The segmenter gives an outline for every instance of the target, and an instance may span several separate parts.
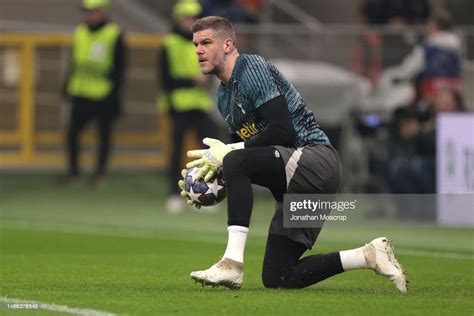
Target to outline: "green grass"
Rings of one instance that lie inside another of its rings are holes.
[[[241,291],[232,291],[221,288],[203,288],[190,280],[188,272],[211,265],[223,254],[226,240],[226,215],[224,210],[214,214],[188,212],[174,217],[164,212],[164,182],[162,176],[151,174],[113,174],[101,189],[95,190],[84,185],[74,188],[55,186],[51,175],[10,174],[0,175],[0,297],[93,309],[128,315],[212,315],[221,314],[304,315],[308,314],[367,315],[470,315],[474,314],[474,231],[470,229],[441,228],[430,226],[410,226],[369,224],[363,227],[325,227],[312,253],[334,251],[358,246],[380,235],[385,235],[394,240],[399,259],[408,271],[411,283],[410,292],[405,295],[398,294],[390,282],[368,271],[354,271],[339,275],[304,290],[269,290],[264,288],[260,279],[267,227],[272,215],[272,201],[267,197],[257,197],[246,254],[245,281]],[[0,314],[57,315],[61,313],[45,311],[22,311],[7,309],[4,303],[0,303]]]

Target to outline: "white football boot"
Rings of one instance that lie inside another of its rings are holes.
[[[406,273],[395,257],[392,245],[386,237],[380,237],[371,241],[370,243],[365,245],[364,252],[365,257],[368,267],[378,274],[389,278],[399,291],[403,293],[407,293],[407,286]]]
[[[243,270],[243,263],[232,260],[228,258],[223,258],[208,269],[201,271],[195,271],[190,273],[191,278],[197,282],[199,282],[204,286],[210,286],[214,287],[217,286],[222,285],[228,288],[237,290],[240,289],[242,284],[244,275]]]

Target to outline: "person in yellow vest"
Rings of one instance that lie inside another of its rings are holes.
[[[172,144],[171,163],[169,171],[169,196],[166,207],[169,213],[176,213],[181,212],[185,204],[180,195],[180,191],[176,184],[181,177],[183,141],[186,132],[191,129],[196,129],[199,138],[215,136],[215,125],[210,115],[215,105],[208,92],[208,79],[201,74],[197,57],[192,39],[191,26],[201,13],[201,7],[198,1],[188,0],[181,0],[173,8],[174,26],[172,32],[165,37],[162,49],[159,54],[159,74],[161,86],[159,97],[159,108],[161,113],[165,112],[169,113],[172,123]]]
[[[71,112],[67,134],[68,172],[63,178],[64,182],[70,182],[79,178],[80,173],[78,161],[79,151],[79,137],[85,126],[94,119],[97,123],[99,143],[96,168],[91,180],[97,185],[106,173],[108,160],[111,144],[111,134],[114,121],[120,115],[120,95],[123,79],[125,59],[124,36],[120,27],[108,19],[109,0],[82,0],[83,22],[76,27],[74,34],[72,60],[68,77],[65,86],[66,95],[71,101]]]

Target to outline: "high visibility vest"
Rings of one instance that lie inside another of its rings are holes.
[[[113,83],[109,76],[113,66],[115,46],[120,33],[120,27],[113,23],[108,23],[100,29],[92,32],[86,25],[82,24],[77,27],[74,34],[73,61],[73,72],[69,78],[68,87],[68,93],[72,96],[82,97],[94,100],[100,100],[106,98],[112,90]]]
[[[194,45],[191,41],[177,34],[171,34],[166,36],[163,44],[166,50],[168,59],[170,73],[173,78],[180,79],[192,79],[200,75],[200,69]],[[160,111],[165,111],[172,107],[176,111],[180,111],[199,110],[208,112],[212,110],[213,102],[209,96],[208,92],[205,88],[197,86],[198,87],[186,87],[174,89],[170,91],[161,91],[158,99],[158,103]]]

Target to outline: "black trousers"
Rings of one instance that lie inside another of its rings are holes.
[[[69,124],[67,132],[67,141],[68,163],[69,174],[74,175],[80,175],[80,170],[78,160],[80,152],[79,138],[81,133],[90,121],[96,121],[99,144],[98,148],[95,174],[100,175],[104,175],[107,170],[107,165],[111,147],[111,136],[113,124],[117,114],[104,107],[105,105],[97,102],[85,101],[81,99],[73,99]]]
[[[181,171],[184,167],[182,159],[183,145],[185,135],[188,130],[195,130],[200,140],[206,137],[215,138],[217,134],[216,131],[216,127],[214,122],[208,113],[196,110],[192,111],[179,112],[175,111],[171,111],[172,127],[172,145],[171,160],[168,179],[169,183],[169,194],[174,195],[178,195],[180,191],[177,183],[181,178]]]
[[[250,219],[253,203],[253,194],[251,184],[256,184],[268,188],[277,202],[282,202],[287,189],[286,182],[285,163],[274,147],[256,147],[233,151],[226,155],[223,162],[224,178],[226,182],[228,209],[228,225],[249,226]],[[333,275],[343,272],[342,266],[338,252],[326,254],[311,255],[301,258],[304,252],[308,249],[307,245],[284,236],[269,233],[267,241],[263,266],[262,277],[264,286],[270,288],[302,288],[319,282]]]
[[[344,272],[340,257],[339,252],[334,252],[326,254],[318,254],[301,257],[307,249],[304,244],[294,241],[285,236],[270,234],[268,236],[262,270],[262,280],[265,287],[270,288],[297,289],[306,287],[317,283],[332,276]]]

